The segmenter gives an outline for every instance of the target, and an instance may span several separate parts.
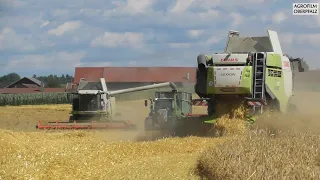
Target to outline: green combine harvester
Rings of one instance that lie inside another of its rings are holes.
[[[240,37],[238,31],[229,31],[227,44],[223,53],[216,53],[210,56],[202,54],[198,56],[197,81],[195,87],[195,91],[199,97],[208,99],[208,115],[214,115],[216,112],[216,105],[221,102],[225,103],[228,100],[231,104],[234,99],[243,99],[252,109],[251,115],[263,114],[265,108],[286,113],[292,107],[291,100],[293,93],[293,82],[294,76],[292,67],[292,63],[287,56],[283,54],[278,37],[277,32],[268,30],[268,36],[254,37]],[[299,73],[304,71],[301,65],[301,61],[298,61],[299,69]]]
[[[294,75],[293,70],[294,60],[290,60],[287,56],[283,54],[278,37],[277,32],[268,30],[268,36],[252,37],[240,37],[239,31],[229,31],[226,46],[223,53],[217,53],[210,55],[201,54],[197,58],[198,65],[196,75],[195,92],[201,99],[192,99],[191,93],[174,91],[170,92],[157,92],[154,99],[151,100],[150,114],[145,121],[146,130],[155,129],[172,129],[182,122],[190,119],[214,124],[217,112],[216,106],[220,103],[226,104],[227,103],[231,104],[238,100],[242,100],[251,110],[247,117],[251,122],[255,120],[255,116],[263,113],[266,108],[285,113],[295,106],[290,102],[293,95],[293,81]],[[203,115],[192,114],[192,106],[207,106],[207,114]],[[299,72],[303,72],[301,61],[297,60]]]

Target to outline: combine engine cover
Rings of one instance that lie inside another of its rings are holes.
[[[198,58],[199,67],[197,73],[197,78],[196,91],[200,97],[208,97],[207,94],[249,94],[251,90],[252,81],[251,74],[251,67],[246,65],[248,57],[248,54],[228,54],[225,53],[221,54],[215,54],[210,57],[203,55],[199,55]],[[206,61],[209,67],[202,67],[205,65],[200,62]]]
[[[209,86],[208,91],[217,94],[227,94],[232,93],[241,94],[250,92],[250,88],[251,82],[249,78],[248,80],[249,75],[245,70],[250,73],[250,69],[246,68],[246,63],[248,56],[247,54],[214,54],[212,57],[213,68],[208,70],[213,72],[209,72],[207,80]],[[213,75],[211,79],[212,73]]]

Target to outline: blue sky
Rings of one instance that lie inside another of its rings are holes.
[[[23,76],[69,73],[73,75],[75,66],[195,66],[197,55],[203,53],[210,54],[223,51],[227,34],[229,29],[238,30],[243,35],[266,35],[267,28],[278,32],[285,53],[298,57],[303,57],[313,69],[320,68],[319,56],[320,38],[320,16],[292,16],[292,3],[301,1],[275,0],[137,0],[92,0],[88,1],[80,0],[0,0],[0,75],[12,72],[16,72]],[[312,3],[320,0],[313,0]]]

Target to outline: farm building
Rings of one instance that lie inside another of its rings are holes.
[[[4,88],[0,88],[0,94],[15,94],[30,93],[49,92],[64,92],[67,90],[64,88],[43,88],[43,84],[40,80],[33,78],[29,77],[25,77],[9,85]]]
[[[42,82],[37,79],[30,77],[25,77],[11,84],[4,88],[37,88],[42,87]]]
[[[168,82],[174,82],[179,86],[193,84],[196,78],[196,67],[78,67],[75,69],[74,82],[77,85],[82,77],[89,81],[99,81],[100,78],[105,78],[107,85],[109,90],[116,90],[120,89],[136,87],[146,85],[157,83]]]

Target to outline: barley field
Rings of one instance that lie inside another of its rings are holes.
[[[58,105],[0,106],[0,179],[152,179],[197,179],[201,177],[207,179],[320,179],[319,169],[320,161],[319,147],[320,137],[318,133],[320,125],[319,120],[320,115],[318,103],[320,99],[320,94],[312,92],[298,92],[294,100],[300,111],[292,116],[280,116],[272,115],[264,117],[253,128],[246,128],[238,117],[231,119],[223,118],[218,122],[220,127],[224,128],[226,132],[223,136],[218,138],[200,137],[179,137],[165,138],[153,141],[145,141],[150,134],[146,134],[143,130],[143,122],[148,113],[148,107],[144,107],[144,100],[126,101],[117,102],[117,111],[121,113],[120,118],[129,119],[138,125],[138,130],[134,131],[109,130],[101,131],[43,131],[34,129],[36,124],[40,119],[42,122],[67,120],[71,106],[66,104]],[[194,109],[195,114],[205,112],[205,108],[199,107]]]

